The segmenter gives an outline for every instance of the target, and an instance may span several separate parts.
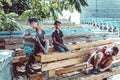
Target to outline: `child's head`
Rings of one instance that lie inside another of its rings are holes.
[[[54,23],[55,28],[58,29],[59,29],[59,27],[61,23],[61,22],[56,20]]]
[[[118,51],[119,51],[118,47],[114,46],[114,47],[106,49],[105,53],[108,55],[114,56],[117,55]]]
[[[36,28],[36,27],[39,23],[37,19],[35,18],[31,18],[30,17],[29,22],[32,28]]]
[[[112,46],[113,53],[112,54],[113,56],[117,55],[119,51],[118,47],[114,46],[113,48]]]

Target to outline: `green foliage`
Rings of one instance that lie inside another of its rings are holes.
[[[12,17],[12,16],[16,16],[18,14],[12,13],[8,14],[0,14],[0,31],[15,31],[22,30],[22,28],[20,24],[15,21]]]
[[[20,19],[25,20],[26,20],[30,17],[35,17],[39,19],[43,19],[41,18],[44,17],[48,18],[48,19],[52,17],[54,20],[57,19],[59,14],[62,15],[62,11],[65,10],[70,10],[68,11],[73,12],[74,8],[75,9],[79,12],[81,12],[81,6],[88,6],[88,3],[87,5],[86,0],[29,0],[27,3],[27,4],[29,8],[28,10],[24,11],[22,15],[21,14]]]
[[[15,31],[22,30],[22,28],[20,24],[15,21],[12,17],[19,16],[15,13],[13,13],[5,14],[3,8],[3,3],[7,3],[10,7],[12,5],[11,0],[0,0],[0,31]]]

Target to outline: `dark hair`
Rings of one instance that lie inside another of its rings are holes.
[[[54,22],[54,25],[58,24],[57,23],[61,24],[61,22],[57,20]]]
[[[29,20],[29,23],[35,22],[37,22],[39,21],[35,18],[29,18],[28,22]]]
[[[114,46],[113,48],[112,46],[113,52],[114,52],[118,53],[119,51],[118,47]]]

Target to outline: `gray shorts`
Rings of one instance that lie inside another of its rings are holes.
[[[101,57],[103,56],[103,53],[102,52],[98,52],[97,51],[96,56]],[[90,63],[93,65],[94,65],[94,57],[93,57]],[[99,68],[103,68],[103,66],[100,62],[98,65]]]

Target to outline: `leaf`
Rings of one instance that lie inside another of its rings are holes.
[[[0,7],[3,7],[3,5],[0,1]]]
[[[28,20],[32,13],[32,12],[31,8],[30,10],[27,10],[23,12],[19,18],[19,19],[24,20]]]
[[[14,13],[10,13],[5,15],[7,16],[11,17],[9,16],[14,17],[19,15],[15,13]]]

